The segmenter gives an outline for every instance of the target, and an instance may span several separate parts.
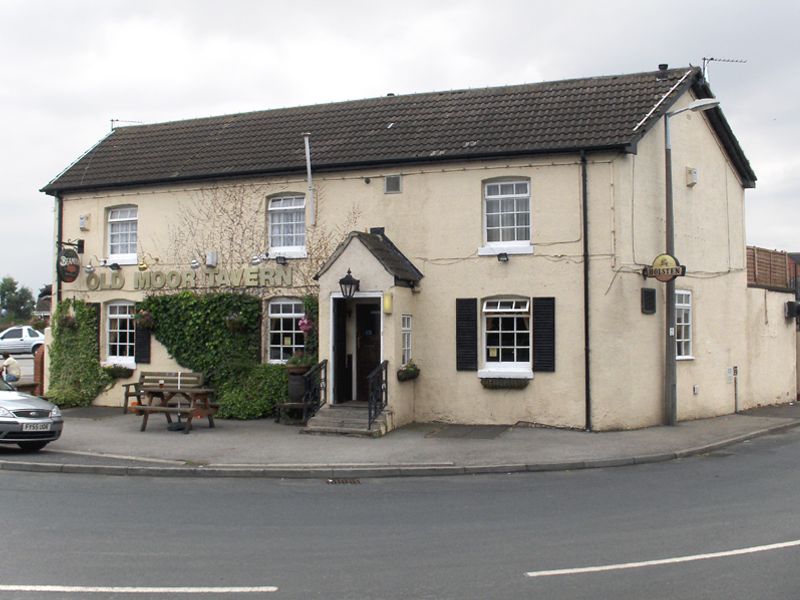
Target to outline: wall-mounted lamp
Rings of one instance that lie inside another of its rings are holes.
[[[283,266],[287,264],[287,258],[284,256],[279,256],[275,259],[277,264]]]
[[[504,263],[509,261],[509,257],[508,253],[504,252],[500,252],[497,256],[498,261]]]
[[[160,258],[154,257],[148,253],[144,253],[140,258],[137,266],[139,271],[146,271],[150,266],[147,260],[148,256],[151,263],[158,263]]]
[[[190,266],[192,270],[196,270],[195,271],[199,269],[201,265],[199,261],[196,259],[192,259],[190,262]]]
[[[360,281],[352,276],[350,269],[348,269],[346,276],[340,279],[339,283],[342,294],[345,299],[352,299],[357,291],[359,291]]]
[[[90,274],[94,273],[95,269],[94,265],[92,264],[90,259],[90,263],[84,266],[84,269],[85,273]]]
[[[121,270],[121,266],[117,263],[116,262],[107,265],[108,268],[113,271],[117,271]]]
[[[383,294],[383,312],[388,315],[392,314],[393,308],[393,296],[392,292],[387,292]]]
[[[253,255],[250,261],[251,266],[255,266],[259,265],[262,263],[268,261],[269,253],[265,251],[265,252]]]

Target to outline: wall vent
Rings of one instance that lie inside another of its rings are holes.
[[[395,193],[402,193],[401,175],[387,175],[384,179],[384,191],[386,194]]]

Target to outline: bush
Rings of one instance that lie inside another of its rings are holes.
[[[219,415],[224,418],[241,419],[250,419],[261,418],[271,415],[274,411],[276,403],[286,398],[288,389],[288,382],[286,370],[282,365],[270,364],[262,364],[251,368],[242,380],[226,382],[220,389],[220,408]]]
[[[99,392],[112,382],[111,378],[100,365],[97,337],[97,319],[95,311],[82,300],[66,299],[59,304],[54,317],[53,342],[50,348],[50,384],[48,395],[53,402],[61,407],[84,406],[90,405]]]

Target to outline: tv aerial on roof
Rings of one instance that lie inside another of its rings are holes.
[[[708,64],[711,62],[739,63],[747,63],[747,59],[726,58],[706,57],[702,57],[702,74],[704,79],[708,80],[707,74]]]
[[[143,124],[143,122],[139,121],[127,120],[115,119],[113,117],[110,121],[112,131],[120,124]]]

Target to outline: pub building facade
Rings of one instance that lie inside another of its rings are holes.
[[[319,295],[319,355],[326,362],[328,406],[359,405],[369,394],[368,375],[382,365],[388,429],[412,422],[539,425],[600,430],[640,428],[665,422],[665,291],[655,259],[665,253],[665,116],[714,96],[698,69],[660,67],[658,71],[504,87],[403,95],[115,129],[42,190],[56,199],[56,239],[62,245],[81,240],[81,272],[73,282],[56,282],[55,298],[75,297],[101,305],[100,360],[149,371],[182,369],[153,338],[148,364],[137,363],[133,305],[148,294],[181,291],[245,290],[263,299],[263,361],[281,362],[301,347],[302,295]],[[755,176],[721,109],[687,110],[671,118],[675,263],[675,337],[678,420],[722,415],[757,405],[789,402],[796,398],[795,328],[783,313],[788,294],[747,288],[744,211],[745,189],[755,186]],[[418,378],[401,382],[395,373],[411,360],[421,369]],[[117,386],[97,397],[97,404],[120,405],[123,397]]]

